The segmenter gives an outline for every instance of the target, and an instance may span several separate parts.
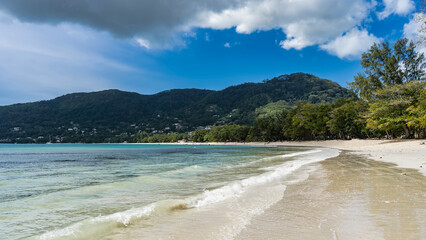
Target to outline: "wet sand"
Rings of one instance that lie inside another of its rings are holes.
[[[407,239],[419,240],[426,239],[426,177],[415,170],[409,169],[394,168],[394,164],[369,160],[365,157],[343,152],[340,156],[313,164],[318,169],[311,172],[309,178],[305,181],[288,185],[283,198],[262,214],[253,218],[248,226],[238,235],[236,239],[328,239],[384,239],[388,240]]]
[[[420,139],[378,140],[374,139],[354,139],[350,140],[337,140],[315,141],[295,141],[273,142],[268,143],[264,142],[237,143],[233,142],[229,143],[196,143],[194,144],[209,145],[241,145],[264,146],[266,145],[271,146],[294,146],[317,147],[335,148],[341,150],[348,150],[355,154],[363,155],[369,158],[379,161],[394,163],[400,167],[416,169],[426,176],[426,139]]]
[[[160,218],[147,225],[138,225],[105,239],[183,239],[188,240],[197,239],[221,239],[256,240],[260,239],[283,240],[328,240],[332,239],[341,240],[422,240],[426,239],[426,177],[414,169],[395,168],[395,164],[371,160],[366,157],[343,151],[339,156],[304,166],[288,176],[273,184],[254,189],[237,198],[230,199],[206,208],[198,209],[184,209],[174,212],[166,218]],[[259,208],[259,202],[262,202],[266,206]]]
[[[294,146],[319,146],[351,151],[356,154],[363,155],[375,160],[394,163],[400,167],[416,169],[426,176],[426,139],[411,140],[413,139],[388,140],[354,139],[352,140],[337,140],[317,141],[295,142],[283,142],[277,143],[277,145]]]

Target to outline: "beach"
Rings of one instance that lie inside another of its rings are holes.
[[[265,145],[318,147],[335,148],[341,151],[338,157],[327,159],[311,166],[314,170],[310,172],[306,180],[295,184],[289,184],[282,199],[262,214],[251,220],[251,224],[244,229],[236,239],[284,239],[317,239],[384,239],[388,240],[407,239],[426,239],[426,149],[425,140],[340,140],[268,143]],[[261,145],[266,143],[254,143],[254,145]]]
[[[275,142],[261,143],[263,142],[247,143],[209,143],[212,144],[250,145],[257,146],[268,145],[285,146],[323,147],[349,151],[353,154],[363,155],[374,160],[396,164],[398,167],[416,169],[426,176],[426,140],[422,139],[414,140],[373,140],[369,139],[365,140],[359,139],[355,139],[351,140],[337,140],[315,141],[295,141]]]
[[[303,181],[308,175],[306,166],[338,156],[338,150],[325,148],[276,147],[266,146],[231,146],[172,145],[158,144],[145,145],[135,144],[60,144],[16,145],[0,145],[0,195],[0,235],[8,239],[194,239],[233,239],[248,225],[253,217],[261,214],[283,198],[287,186],[295,181]]]
[[[0,219],[4,225],[0,229],[6,239],[179,239],[313,239],[317,240],[340,239],[406,239],[423,240],[426,235],[426,177],[415,167],[423,159],[425,147],[421,141],[392,141],[353,140],[347,141],[256,143],[149,144],[1,145],[0,156],[3,166],[0,183],[2,205]]]
[[[290,142],[252,143],[228,143],[224,145],[232,145],[314,147],[334,148],[340,150],[339,156],[305,166],[297,174],[306,174],[303,181],[293,181],[286,179],[286,189],[282,199],[251,219],[250,223],[233,239],[313,239],[317,240],[340,239],[384,239],[389,240],[406,239],[421,240],[426,239],[426,170],[426,147],[423,140],[341,140]]]
[[[415,170],[395,168],[393,164],[368,159],[363,156],[356,155],[343,151],[338,157],[328,159],[310,166],[316,169],[309,173],[309,177],[305,181],[289,184],[282,199],[262,214],[252,219],[250,224],[242,231],[236,239],[288,239],[292,240],[301,239],[313,239],[317,240],[340,239],[350,240],[373,239],[395,240],[402,239],[422,240],[426,239],[426,184],[425,177]]]
[[[426,140],[362,140],[356,139],[346,141],[338,140],[320,141],[298,142],[287,142],[279,143],[288,146],[298,146],[302,145],[307,146],[317,146],[335,148],[350,151],[356,154],[363,155],[377,161],[393,163],[402,168],[409,168],[416,169],[426,176]]]
[[[411,168],[419,171],[426,176],[426,140],[360,140],[341,141],[336,140],[324,141],[314,141],[293,143],[291,142],[287,142],[279,143],[288,146],[298,146],[302,145],[307,146],[317,146],[335,148],[350,151],[356,154],[363,155],[377,161],[393,163],[402,168]]]

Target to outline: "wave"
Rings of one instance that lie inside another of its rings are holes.
[[[321,152],[321,149],[313,149],[315,150],[311,150],[300,152],[291,153],[282,155],[267,157],[262,158],[239,166],[240,167],[247,167],[255,165],[261,163],[265,162],[269,162],[277,160],[281,160],[287,158],[297,157],[298,156],[312,154]]]
[[[317,149],[309,151],[289,154],[278,156],[282,158],[300,156],[304,156],[297,159],[269,168],[267,172],[228,184],[213,190],[205,190],[202,194],[179,200],[167,200],[156,202],[140,208],[136,208],[104,216],[100,216],[87,219],[65,228],[48,232],[32,239],[48,240],[55,239],[95,239],[109,234],[116,228],[125,227],[142,220],[155,216],[160,216],[168,214],[172,211],[194,208],[201,208],[208,205],[212,205],[230,199],[236,199],[254,189],[255,186],[262,186],[268,183],[272,183],[292,173],[303,166],[312,163],[321,161],[339,155],[339,151],[332,149]],[[251,217],[261,213],[283,197],[279,195],[269,202],[252,209],[247,209],[248,214],[244,220],[239,221],[237,225],[226,229],[233,231],[227,233],[228,236],[235,236],[245,225],[249,224]],[[180,172],[195,171],[199,170],[199,165],[194,165],[175,170],[175,174]],[[285,190],[285,185],[279,184],[283,194]],[[258,160],[265,161],[265,158]],[[274,194],[275,190],[269,194]],[[260,203],[262,201],[255,201]]]
[[[167,200],[150,204],[140,208],[135,208],[109,215],[90,218],[74,224],[65,228],[48,232],[37,237],[35,239],[43,240],[60,239],[95,239],[108,233],[115,228],[124,227],[128,226],[142,219],[147,218],[153,215],[157,214],[167,213],[165,212],[181,209],[185,209],[187,204],[180,200]]]
[[[165,171],[167,172],[159,173],[162,175],[173,175],[190,174],[194,174],[207,171],[208,169],[208,168],[203,166],[197,165],[191,165],[189,166],[188,166],[176,169]]]
[[[234,196],[237,196],[244,192],[245,188],[257,185],[263,184],[277,180],[293,172],[298,169],[304,165],[311,163],[320,161],[329,158],[333,157],[338,156],[338,151],[336,150],[330,152],[324,149],[319,149],[315,150],[290,154],[279,156],[282,157],[292,157],[296,156],[313,154],[322,152],[323,154],[314,155],[310,157],[300,159],[293,161],[284,163],[280,165],[268,168],[268,172],[232,183],[211,191],[207,190],[205,191],[200,199],[189,205],[195,207],[201,207],[210,204],[218,202]],[[264,158],[258,161],[265,161],[266,158]]]

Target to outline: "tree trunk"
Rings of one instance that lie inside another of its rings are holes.
[[[407,125],[404,125],[404,130],[405,134],[404,138],[410,138],[411,136],[410,137],[411,133],[410,135],[410,130]]]

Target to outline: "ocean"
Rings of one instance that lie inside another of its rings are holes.
[[[353,153],[325,148],[254,146],[161,145],[115,144],[59,144],[45,145],[0,145],[0,239],[9,240],[21,239],[136,240],[180,239],[185,240],[248,240],[269,239],[276,240],[383,239],[390,240],[405,239],[426,240],[426,178],[416,170],[396,168],[394,164],[375,161]]]
[[[249,224],[252,218],[259,215],[283,198],[287,185],[293,183],[305,180],[314,169],[305,166],[339,155],[338,150],[318,148],[231,146],[168,145],[106,144],[64,144],[52,145],[0,145],[0,235],[2,239],[233,239]]]

